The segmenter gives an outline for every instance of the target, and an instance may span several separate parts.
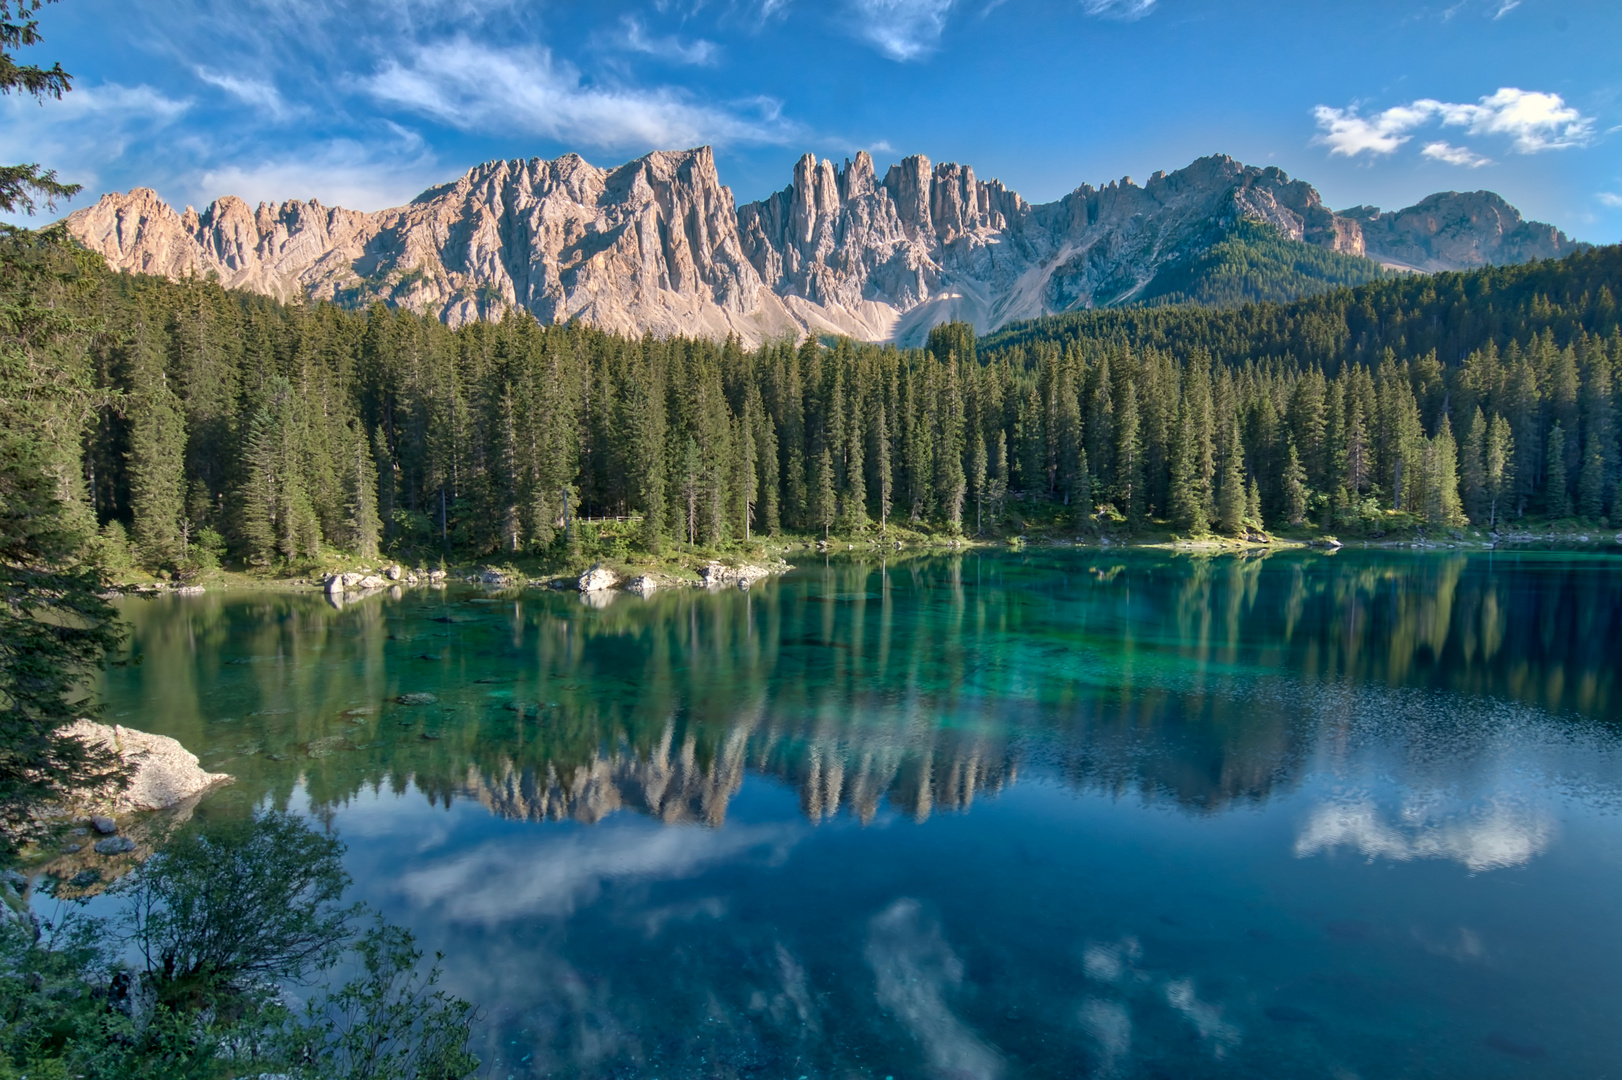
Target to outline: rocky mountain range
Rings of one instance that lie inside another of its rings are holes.
[[[718,337],[734,333],[749,345],[774,336],[832,332],[866,340],[916,343],[938,322],[963,318],[987,332],[1017,319],[1132,302],[1158,275],[1212,246],[1241,221],[1264,223],[1289,240],[1398,268],[1430,272],[1564,255],[1580,246],[1549,225],[1523,221],[1518,211],[1492,192],[1440,193],[1396,213],[1365,207],[1331,213],[1314,188],[1281,172],[1214,155],[1138,186],[1130,177],[1095,188],[1084,184],[1054,203],[1030,204],[996,180],[979,181],[971,167],[908,156],[879,177],[865,151],[839,165],[807,155],[797,163],[790,185],[761,201],[737,205],[707,148],[655,152],[615,168],[597,168],[577,156],[488,162],[400,207],[366,213],[295,200],[252,207],[233,196],[178,213],[148,188],[110,194],[65,219],[72,234],[116,269],[170,276],[217,274],[223,284],[288,299],[306,296],[358,305],[378,300],[437,316],[454,325],[524,307],[544,322],[580,320],[610,331]]]

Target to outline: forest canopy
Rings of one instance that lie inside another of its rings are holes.
[[[13,235],[4,258],[48,250],[58,271],[45,302],[95,330],[54,346],[53,363],[110,402],[58,443],[67,496],[114,546],[154,567],[204,564],[228,554],[256,566],[299,563],[332,548],[370,559],[384,549],[489,555],[553,550],[572,513],[640,515],[642,542],[653,551],[671,541],[715,547],[772,533],[866,535],[891,522],[952,534],[988,529],[1017,503],[1046,503],[1078,525],[1092,517],[1130,529],[1157,521],[1185,535],[1299,525],[1378,531],[1393,509],[1429,526],[1493,525],[1527,515],[1600,521],[1621,516],[1615,380],[1622,353],[1615,298],[1622,285],[1622,249],[1602,247],[1563,260],[1453,274],[1392,278],[1303,300],[1223,309],[1178,305],[1073,314],[1017,325],[978,341],[967,324],[937,326],[923,350],[813,339],[760,345],[612,335],[577,324],[541,325],[525,313],[454,328],[409,311],[276,301],[203,282],[111,273],[58,236]]]

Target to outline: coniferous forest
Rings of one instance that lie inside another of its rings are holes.
[[[1594,249],[1557,262],[1385,280],[1290,303],[1220,309],[1178,306],[1081,313],[1020,324],[978,341],[967,324],[937,326],[923,350],[817,340],[762,345],[614,336],[577,324],[544,327],[524,313],[453,329],[408,311],[281,303],[206,283],[114,274],[52,233],[19,233],[5,240],[12,284],[32,282],[29,303],[66,321],[50,343],[47,383],[76,393],[44,395],[63,493],[111,545],[156,569],[233,558],[251,566],[294,564],[333,548],[367,559],[386,551],[490,556],[558,550],[577,516],[638,516],[640,542],[654,552],[670,541],[715,548],[768,535],[873,535],[891,526],[956,535],[988,534],[1035,513],[1059,523],[1195,535],[1299,526],[1377,536],[1395,525],[1500,527],[1530,517],[1600,522],[1622,516],[1616,384],[1622,353],[1615,295],[1622,286],[1622,248]]]

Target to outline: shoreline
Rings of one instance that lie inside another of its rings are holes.
[[[1107,550],[1149,550],[1206,555],[1267,553],[1297,550],[1335,551],[1345,549],[1469,551],[1539,548],[1549,550],[1598,552],[1622,546],[1622,534],[1609,529],[1581,531],[1519,531],[1494,535],[1456,530],[1446,537],[1356,538],[1340,539],[1334,536],[1266,535],[1265,539],[1218,537],[1185,538],[1158,533],[1136,536],[1056,536],[1044,533],[994,537],[928,537],[909,533],[905,539],[831,537],[826,541],[802,539],[756,547],[754,555],[681,553],[665,558],[594,560],[569,571],[537,567],[531,560],[446,562],[444,571],[406,570],[400,578],[341,593],[354,599],[386,592],[440,587],[452,583],[589,593],[609,590],[645,593],[682,588],[740,587],[794,569],[788,558],[864,554],[946,555],[971,551],[1044,549]],[[356,563],[328,563],[334,569],[278,577],[237,570],[216,570],[196,580],[177,582],[148,578],[120,581],[114,586],[121,594],[134,596],[195,595],[218,591],[332,592],[328,584],[333,575],[383,575],[387,565]],[[608,584],[582,588],[583,579],[598,570],[607,570],[612,579]],[[706,577],[705,570],[720,567],[720,574]]]

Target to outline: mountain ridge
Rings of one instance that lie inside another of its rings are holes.
[[[798,161],[788,187],[740,206],[720,179],[710,147],[682,151],[656,151],[611,169],[592,165],[579,156],[488,161],[400,206],[369,213],[296,200],[252,206],[230,195],[180,214],[148,188],[110,194],[65,218],[69,231],[116,269],[178,277],[215,273],[223,283],[287,300],[305,296],[356,305],[377,300],[435,315],[453,326],[521,307],[547,323],[579,319],[610,331],[740,338],[749,344],[781,335],[846,334],[862,340],[916,343],[939,321],[965,319],[983,332],[1042,315],[1132,303],[1163,273],[1207,252],[1245,222],[1271,228],[1284,240],[1400,269],[1431,271],[1558,256],[1582,247],[1551,226],[1527,221],[1493,192],[1439,193],[1395,213],[1362,206],[1335,214],[1307,182],[1215,154],[1138,185],[1129,177],[1095,187],[1085,183],[1052,203],[1031,204],[996,180],[980,181],[970,166],[909,155],[878,176],[866,151],[839,165],[807,154]]]

